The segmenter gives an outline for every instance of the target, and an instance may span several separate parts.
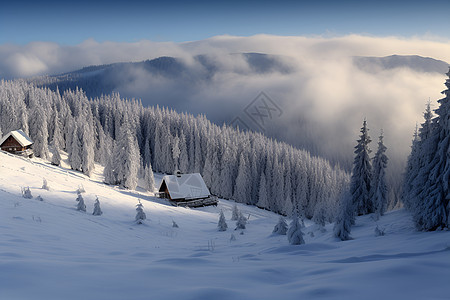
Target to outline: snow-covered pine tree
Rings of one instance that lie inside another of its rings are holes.
[[[432,127],[432,135],[424,149],[425,157],[432,157],[428,164],[425,163],[424,174],[428,174],[427,178],[422,176],[418,183],[426,178],[425,184],[416,201],[414,212],[414,219],[418,229],[427,231],[434,230],[441,228],[449,227],[449,210],[450,192],[449,188],[450,174],[450,98],[450,68],[447,74],[448,77],[445,83],[447,88],[443,93],[445,97],[437,101],[440,105],[436,111],[437,117],[433,120]]]
[[[207,150],[207,154],[204,162],[204,166],[202,172],[202,176],[207,187],[211,188],[213,169],[214,168],[212,158],[212,154],[215,149],[214,150],[215,145],[214,141],[210,141],[208,144]]]
[[[361,134],[354,152],[355,156],[353,166],[351,181],[350,186],[350,190],[352,197],[352,201],[357,214],[362,215],[374,212],[373,204],[370,198],[371,176],[372,170],[369,155],[371,151],[368,146],[371,140],[368,134],[367,122],[364,120],[361,130]]]
[[[283,205],[285,200],[284,195],[284,187],[283,168],[283,164],[279,162],[279,156],[275,151],[274,157],[274,161],[272,166],[271,187],[270,185],[271,192],[269,196],[269,208],[270,210],[278,213],[282,213]]]
[[[174,166],[173,165],[173,170],[178,170],[179,166],[179,159],[181,151],[180,152],[179,142],[179,138],[177,134],[173,139],[172,148],[172,155]]]
[[[70,156],[70,164],[72,169],[75,170],[81,171],[82,167],[82,147],[83,149],[80,131],[80,126],[78,126],[76,122],[73,131],[71,147]]]
[[[163,125],[162,125],[161,121],[158,120],[155,125],[155,136],[154,157],[154,162],[153,166],[154,166],[156,172],[161,172],[163,171],[165,162],[164,157],[163,148],[162,150],[163,144],[162,129]]]
[[[293,215],[294,209],[294,204],[292,202],[291,198],[287,197],[283,205],[283,212],[287,217],[291,217]]]
[[[431,103],[428,101],[424,115],[424,121],[419,129],[418,158],[418,171],[412,181],[412,187],[410,195],[414,202],[414,209],[416,209],[418,204],[421,204],[426,196],[425,191],[428,181],[428,177],[432,167],[431,162],[437,147],[438,139],[435,128],[437,118],[433,119],[433,115],[431,111]]]
[[[235,230],[244,229],[246,229],[247,219],[243,214],[242,212],[239,212],[239,216],[236,222],[236,226]]]
[[[182,173],[186,173],[190,170],[188,170],[189,166],[189,159],[187,149],[186,141],[186,137],[182,129],[179,138],[179,150],[180,148],[179,164],[178,168]]]
[[[86,206],[84,202],[84,200],[81,194],[78,194],[78,196],[76,200],[78,202],[77,205],[77,209],[78,211],[82,211],[86,212]]]
[[[220,187],[221,187],[219,195],[227,199],[231,199],[233,195],[233,181],[235,177],[234,173],[235,157],[235,152],[233,148],[228,148],[227,146],[224,150],[221,160],[220,167],[221,167],[220,172]]]
[[[411,147],[411,152],[409,156],[408,156],[406,169],[403,180],[401,199],[406,209],[411,210],[412,208],[412,204],[411,197],[412,199],[413,182],[419,171],[419,145],[418,130],[418,126],[416,122],[416,126]]]
[[[268,207],[267,189],[266,186],[266,177],[264,172],[261,173],[259,188],[259,198],[257,203],[256,206],[263,209],[267,209]]]
[[[23,198],[32,199],[33,197],[31,191],[29,187],[24,187],[26,188],[22,188],[22,196]]]
[[[44,189],[48,191],[49,189],[50,191],[50,186],[49,188],[48,183],[46,179],[44,178],[43,177],[43,182],[42,189]]]
[[[235,203],[232,208],[232,213],[231,220],[236,221],[234,220],[238,220],[239,216],[239,212],[240,213],[236,203]]]
[[[95,168],[94,161],[94,155],[95,141],[91,126],[89,126],[89,123],[84,123],[82,127],[81,126],[82,135],[81,139],[82,143],[81,156],[81,165],[82,171],[85,175],[90,176]]]
[[[220,183],[221,185],[220,170],[220,164],[218,156],[219,154],[219,147],[217,143],[215,143],[215,147],[212,153],[212,164],[211,185],[211,193],[217,196],[220,192],[221,188]]]
[[[106,164],[105,166],[103,176],[104,174],[104,182],[111,185],[115,185],[118,184],[117,174],[116,167],[116,158],[113,153],[117,153],[115,149],[116,148],[116,144],[113,139],[112,144],[112,151],[106,154],[109,156],[106,159]]]
[[[281,216],[280,215],[278,223],[275,226],[272,233],[281,235],[285,235],[287,234],[288,226],[285,219]]]
[[[340,201],[339,208],[336,219],[333,231],[335,236],[343,241],[349,240],[351,239],[350,234],[351,230],[351,226],[355,223],[355,216],[354,207],[351,195],[348,191],[343,191]]]
[[[145,219],[146,219],[146,215],[143,209],[143,206],[139,199],[138,205],[137,203],[136,208],[137,214],[136,212],[135,220],[137,224],[142,224]]]
[[[238,202],[248,204],[251,198],[250,195],[251,180],[250,179],[248,165],[247,161],[242,153],[241,153],[239,161],[238,176],[237,174],[233,198]]]
[[[152,169],[150,162],[149,163],[145,168],[144,173],[145,189],[148,191],[153,192],[155,189],[154,175]]]
[[[202,154],[203,150],[205,150],[206,149],[202,149],[202,144],[201,140],[200,131],[197,126],[194,126],[194,137],[193,135],[195,145],[194,146],[194,168],[195,172],[196,172],[203,173],[204,157]]]
[[[221,209],[219,217],[218,226],[217,226],[219,231],[226,231],[228,227],[228,225],[227,225],[223,211]]]
[[[428,180],[428,175],[431,169],[430,162],[436,150],[437,141],[432,129],[434,125],[433,120],[433,115],[431,109],[431,104],[428,100],[424,114],[424,120],[415,138],[408,161],[403,187],[402,198],[405,207],[413,212],[423,203],[424,192],[425,187]]]
[[[58,113],[59,112],[55,112],[54,123],[54,129],[51,143],[56,150],[56,148],[60,149],[62,148],[64,144],[64,140],[62,135],[60,119]]]
[[[298,216],[295,213],[290,224],[287,232],[287,236],[288,240],[291,245],[297,245],[304,244],[305,242],[303,238],[304,233],[302,231]]]
[[[326,205],[323,201],[318,203],[317,203],[314,210],[314,214],[312,220],[314,222],[318,225],[324,228],[327,218],[326,214],[326,210],[325,205]]]
[[[388,159],[385,153],[387,149],[383,142],[383,131],[381,131],[379,138],[377,151],[373,159],[373,165],[372,163],[373,171],[371,181],[371,203],[373,203],[376,216],[378,218],[384,214],[387,208],[388,201],[387,196],[388,190],[386,184],[386,170]]]
[[[37,100],[35,105],[32,109],[31,118],[29,119],[30,125],[30,136],[34,142],[33,147],[34,155],[43,159],[47,159],[48,155],[48,138],[47,117],[42,106],[40,104]]]
[[[163,166],[163,172],[166,173],[173,173],[175,164],[174,163],[172,150],[172,146],[174,138],[171,133],[169,126],[169,124],[165,124],[165,126],[163,126],[162,133],[163,142],[162,147],[162,152],[164,165]]]
[[[97,196],[96,199],[94,203],[94,206],[93,215],[98,216],[103,214],[103,213],[100,206],[100,202]]]
[[[385,235],[385,230],[380,228],[378,225],[377,225],[375,229],[374,228],[374,233],[376,237],[383,236]]]
[[[150,165],[152,160],[151,155],[152,157],[151,152],[150,140],[148,139],[149,138],[145,139],[144,149],[143,160],[143,165],[145,166],[150,163]]]
[[[54,148],[54,151],[52,157],[51,164],[56,166],[60,166],[61,164],[61,158],[59,145],[58,147],[57,144]]]
[[[138,178],[139,162],[140,162],[136,138],[131,133],[130,124],[127,117],[125,115],[122,127],[119,130],[118,140],[114,152],[114,173],[117,174],[117,182],[121,187],[129,189],[136,189]]]

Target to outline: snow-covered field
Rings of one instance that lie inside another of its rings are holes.
[[[450,299],[450,232],[416,232],[408,214],[402,210],[391,212],[376,222],[387,234],[376,237],[374,231],[376,224],[370,216],[357,218],[357,225],[351,229],[354,240],[341,242],[332,237],[332,223],[322,232],[317,226],[307,222],[305,230],[306,245],[290,246],[285,236],[271,235],[272,230],[278,219],[275,214],[245,205],[238,206],[250,218],[244,233],[234,230],[235,222],[230,220],[233,202],[221,200],[218,207],[191,209],[173,207],[143,191],[127,191],[102,184],[101,169],[90,179],[78,172],[49,165],[38,159],[27,160],[0,153],[0,300],[31,299],[215,299]],[[139,198],[142,202],[148,218],[142,226],[134,224],[135,208]],[[87,207],[87,213],[76,211],[76,189],[82,184],[87,192],[83,194]],[[225,214],[229,228],[226,232],[217,232],[218,215],[222,208]],[[103,216],[92,216],[93,204],[97,195],[101,203]],[[26,199],[21,196],[21,187],[30,186],[34,199]],[[47,179],[51,191],[42,189],[43,178]],[[180,228],[172,228],[172,220],[178,224]],[[42,202],[35,199],[39,195],[43,198]],[[157,185],[162,176],[156,176]],[[236,239],[231,241],[232,233]]]

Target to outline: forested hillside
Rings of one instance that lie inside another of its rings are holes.
[[[36,156],[49,159],[61,150],[67,151],[72,169],[91,175],[95,161],[105,165],[105,182],[132,189],[136,187],[137,178],[150,168],[158,172],[172,173],[179,168],[183,173],[200,172],[212,193],[218,196],[289,215],[295,210],[309,218],[315,217],[333,220],[341,191],[348,186],[349,174],[337,167],[332,167],[326,160],[312,156],[307,152],[266,137],[259,133],[238,130],[225,125],[219,126],[212,123],[202,115],[196,116],[158,107],[143,107],[140,101],[123,99],[116,93],[89,100],[81,90],[59,92],[36,87],[23,81],[0,81],[0,128],[3,133],[22,128],[35,142],[34,149]]]

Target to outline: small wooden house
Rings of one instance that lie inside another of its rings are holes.
[[[27,157],[33,157],[33,152],[32,148],[33,142],[22,130],[16,130],[8,133],[1,138],[0,143],[0,149],[4,151],[12,153],[17,155],[21,155]]]
[[[181,206],[187,206],[194,207],[210,205],[217,205],[217,199],[211,196],[210,192],[203,179],[199,173],[185,174],[178,173],[175,175],[167,175],[163,177],[158,192],[159,197],[169,199],[174,205]]]

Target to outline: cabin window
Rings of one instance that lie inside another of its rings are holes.
[[[9,147],[9,151],[12,151],[14,149],[10,148]]]

